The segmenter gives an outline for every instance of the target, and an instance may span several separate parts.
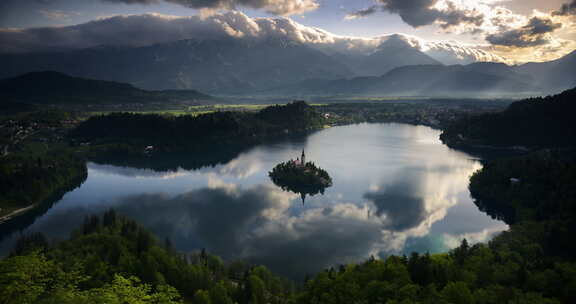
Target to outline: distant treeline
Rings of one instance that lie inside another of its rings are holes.
[[[543,147],[564,147],[576,145],[576,126],[573,115],[576,111],[576,88],[553,96],[534,98],[524,100],[513,103],[503,112],[471,116],[460,120],[446,128],[440,138],[447,144],[455,147],[478,146],[488,145],[493,146],[525,146],[534,148]]]
[[[195,116],[164,116],[153,114],[116,113],[93,117],[84,122],[70,134],[78,141],[90,142],[90,145],[118,143],[133,145],[139,148],[150,145],[161,151],[183,151],[193,148],[212,148],[219,145],[241,143],[256,143],[266,138],[306,131],[320,128],[323,124],[323,117],[304,102],[294,102],[284,106],[274,106],[266,108],[257,113],[235,112],[218,112]]]
[[[404,123],[416,125],[424,125],[436,128],[443,129],[460,118],[468,115],[503,111],[510,102],[505,100],[471,100],[445,99],[432,99],[430,100],[399,100],[363,101],[351,103],[334,103],[318,106],[319,110],[329,115],[328,119],[331,124],[338,125],[342,125],[365,122],[372,123]]]

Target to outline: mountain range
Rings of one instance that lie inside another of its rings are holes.
[[[538,95],[561,91],[576,85],[576,51],[556,61],[509,66],[503,63],[483,62],[449,65],[437,59],[442,48],[432,45],[426,46],[427,53],[421,44],[408,36],[390,34],[374,50],[367,52],[345,52],[334,49],[328,50],[284,37],[269,37],[265,39],[239,39],[231,37],[214,39],[189,39],[143,46],[104,46],[54,52],[0,54],[0,78],[13,77],[27,72],[52,70],[79,77],[98,79],[126,83],[149,90],[183,89],[188,90],[194,89],[214,95],[246,95],[297,96],[311,95],[444,96],[488,97]]]
[[[407,38],[399,35],[392,35],[385,40],[372,52],[361,54],[350,54],[346,55],[341,53],[336,53],[331,56],[348,66],[357,76],[380,76],[395,68],[410,65],[442,65],[442,63],[426,54],[411,44]]]
[[[555,93],[576,86],[576,51],[564,57],[554,61],[539,63],[531,63],[515,66],[510,66],[503,63],[481,62],[463,65],[422,64],[401,66],[393,69],[381,76],[352,77],[335,80],[319,79],[309,80],[296,84],[257,93],[262,95],[323,96],[343,95],[348,96],[377,96],[442,97],[476,97],[481,98],[530,96]]]
[[[216,92],[220,94],[233,94],[254,91],[298,82],[312,78],[336,79],[353,75],[347,66],[315,49],[301,43],[279,39],[271,39],[263,41],[250,41],[235,39],[221,39],[217,40],[185,40],[142,47],[101,47],[63,52],[47,53],[13,54],[0,56],[0,64],[3,68],[0,77],[14,76],[24,72],[39,70],[53,70],[76,76],[130,83],[138,87],[155,90],[164,89],[196,89],[206,92]]]

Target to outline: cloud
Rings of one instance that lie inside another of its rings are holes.
[[[378,6],[374,5],[365,9],[354,12],[346,15],[345,18],[346,20],[350,20],[365,17],[371,15],[377,12],[378,10]]]
[[[270,13],[278,15],[289,15],[298,14],[317,9],[320,5],[314,0],[100,0],[106,2],[133,4],[143,4],[141,5],[157,4],[163,2],[171,3],[194,9],[235,9],[238,7],[247,7],[257,9],[263,9]]]
[[[503,1],[495,0],[416,0],[412,1],[396,0],[373,0],[377,3],[376,7],[371,7],[369,12],[381,10],[399,15],[404,22],[416,28],[431,25],[439,26],[446,33],[466,33],[484,38],[489,45],[475,47],[472,53],[476,53],[478,48],[486,50],[492,55],[497,54],[510,56],[508,63],[514,63],[525,62],[527,56],[519,54],[516,50],[530,48],[533,54],[542,54],[545,56],[538,58],[534,55],[527,61],[556,59],[570,52],[568,45],[572,45],[571,41],[563,40],[553,36],[562,34],[554,32],[566,22],[561,16],[570,16],[576,14],[576,0],[564,4],[558,11],[546,13],[534,10],[531,16],[518,14],[503,6]],[[444,57],[446,47],[442,46],[436,50],[432,50],[429,55],[438,60],[444,62],[453,60],[455,56]],[[458,52],[463,58],[467,58],[468,51]],[[369,14],[352,15],[356,18],[371,15]],[[471,54],[475,59],[478,54]]]
[[[80,13],[76,12],[65,11],[57,10],[39,10],[38,12],[43,16],[46,18],[53,20],[65,20],[71,18],[71,17],[80,15]]]
[[[508,226],[503,224],[503,225],[484,229],[478,232],[464,233],[456,235],[447,233],[444,233],[442,238],[444,245],[446,249],[453,249],[459,246],[464,238],[470,244],[474,244],[478,243],[485,242],[491,239],[496,235],[508,229]]]
[[[500,33],[487,35],[486,40],[494,45],[521,47],[521,48],[545,45],[549,43],[552,38],[549,34],[562,27],[562,23],[555,23],[550,19],[546,18],[532,17],[528,23],[520,28],[506,31]]]
[[[269,265],[280,273],[294,278],[301,279],[307,274],[314,273],[331,266],[335,266],[342,263],[356,262],[367,258],[372,254],[378,254],[387,242],[386,233],[382,231],[379,219],[373,218],[368,218],[368,207],[342,203],[330,207],[310,209],[297,217],[286,217],[276,222],[270,222],[257,231],[256,236],[250,243],[251,252],[257,262]]]
[[[251,39],[281,38],[308,43],[334,43],[335,36],[316,28],[306,27],[286,18],[251,18],[240,12],[234,11],[222,14],[215,14],[205,18],[199,16],[179,17],[157,14],[129,15],[121,15],[104,18],[73,26],[32,28],[26,29],[0,29],[0,45],[4,49],[18,51],[34,51],[53,48],[85,48],[103,45],[141,46],[187,39],[219,39],[228,38]]]
[[[484,22],[484,17],[481,11],[476,8],[464,7],[461,2],[457,2],[452,0],[416,0],[412,1],[398,0],[375,0],[378,4],[367,9],[359,11],[349,15],[349,19],[364,17],[375,13],[378,9],[399,15],[404,22],[414,27],[419,27],[436,23],[444,28],[448,28],[459,25],[464,23],[479,26]]]
[[[493,5],[498,1],[484,0],[416,0],[412,1],[396,0],[375,0],[379,9],[395,14],[398,14],[404,22],[416,28],[429,25],[439,25],[443,30],[458,33],[481,33],[498,31],[501,27],[513,25],[525,20],[524,16],[516,14],[509,10],[503,7]]]
[[[95,173],[102,174],[117,175],[125,177],[130,177],[143,179],[148,178],[172,179],[184,176],[188,176],[192,174],[188,171],[179,168],[176,170],[156,171],[152,169],[141,169],[129,167],[123,167],[105,164],[88,163],[88,169]]]
[[[562,5],[560,9],[557,11],[553,12],[553,15],[562,16],[567,16],[576,15],[576,0],[572,0],[570,3],[566,3]]]
[[[403,21],[412,26],[417,27],[434,23],[440,17],[440,12],[431,6],[437,1],[433,0],[417,0],[413,1],[393,0],[380,0],[383,9],[392,13],[396,13],[401,17]]]
[[[244,155],[240,155],[239,157],[234,159],[226,164],[222,166],[218,169],[218,173],[222,175],[226,175],[233,176],[236,178],[241,179],[247,178],[255,174],[261,170],[263,165],[257,158],[249,158]]]
[[[381,223],[378,218],[369,218],[368,207],[344,203],[302,211],[298,197],[272,186],[260,185],[246,188],[233,184],[227,184],[214,179],[209,187],[174,196],[163,194],[147,194],[125,197],[112,204],[117,211],[138,221],[161,238],[169,237],[180,251],[190,251],[204,248],[229,260],[242,258],[254,263],[268,265],[280,274],[301,280],[306,273],[314,273],[329,266],[366,259],[372,252],[376,252],[384,241]],[[102,212],[110,206],[93,206],[87,207],[75,207],[53,215],[34,229],[52,232],[57,231],[63,238],[68,231],[62,231],[62,226],[54,224],[63,221],[68,221],[66,227],[78,226],[82,220],[82,215]],[[290,208],[295,205],[299,211],[295,213]]]
[[[364,195],[364,198],[373,202],[376,207],[376,216],[385,216],[385,224],[386,228],[396,231],[402,231],[419,226],[423,222],[427,215],[423,198],[418,196],[419,191],[415,188],[414,183],[406,182],[400,182],[389,186],[379,191],[369,192]]]
[[[318,28],[305,26],[287,18],[251,18],[240,12],[234,11],[205,17],[198,16],[180,17],[157,14],[129,15],[112,16],[73,26],[47,27],[23,29],[0,29],[0,49],[8,53],[35,52],[88,48],[105,45],[137,47],[188,39],[225,39],[229,38],[250,40],[251,39],[284,39],[306,44],[329,54],[369,54],[377,49],[379,45],[393,37],[400,37],[412,46],[447,64],[466,63],[481,61],[505,61],[502,57],[497,56],[473,46],[467,46],[450,42],[428,42],[409,35],[388,35],[371,38],[341,36],[333,34]]]

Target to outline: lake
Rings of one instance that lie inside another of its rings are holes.
[[[379,257],[394,254],[408,254],[412,252],[443,252],[457,246],[464,237],[471,243],[489,240],[495,233],[507,229],[506,225],[479,211],[472,201],[467,188],[469,175],[481,168],[480,160],[465,153],[453,150],[442,144],[439,139],[440,131],[428,127],[399,124],[360,124],[326,129],[301,138],[260,145],[245,151],[224,164],[192,170],[181,169],[163,172],[93,163],[88,164],[88,178],[82,186],[66,194],[47,211],[26,228],[24,232],[41,231],[53,238],[62,239],[81,224],[85,215],[102,212],[113,207],[120,213],[135,219],[163,239],[170,238],[175,247],[183,252],[204,249],[227,260],[240,258],[267,266],[277,273],[296,279],[342,263],[363,261],[371,256]],[[325,193],[306,198],[304,203],[299,195],[281,190],[270,181],[267,174],[276,164],[299,156],[304,148],[307,160],[328,171],[333,181],[333,186],[326,189]],[[4,255],[12,245],[18,233],[13,233],[0,242],[0,250]]]

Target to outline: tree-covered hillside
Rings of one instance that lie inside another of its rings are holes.
[[[70,190],[81,184],[87,177],[87,169],[85,164],[85,160],[67,151],[61,150],[57,150],[37,157],[22,157],[13,155],[0,158],[0,216],[6,216],[17,210],[42,203],[54,194],[59,192],[65,189]]]
[[[221,259],[203,251],[185,255],[175,251],[169,240],[160,241],[136,223],[109,210],[101,216],[87,216],[83,225],[73,232],[69,240],[51,244],[42,234],[26,235],[19,240],[10,257],[0,261],[0,303],[75,303],[145,303],[166,304],[186,302],[198,304],[219,303],[223,304],[242,303],[287,303],[293,288],[289,282],[273,275],[265,267],[250,265],[241,261],[224,263]]]
[[[441,136],[442,140],[449,145],[454,147],[487,145],[496,146],[560,147],[575,146],[576,130],[573,114],[576,110],[576,88],[553,96],[533,98],[512,103],[504,112],[485,114],[477,116],[472,116],[461,120],[448,127]]]
[[[195,116],[164,116],[152,114],[115,113],[107,115],[92,117],[78,126],[71,134],[76,139],[82,141],[88,141],[93,144],[104,143],[117,143],[130,144],[140,147],[148,145],[155,145],[157,149],[171,151],[202,147],[208,147],[212,148],[221,144],[246,143],[258,142],[263,139],[293,133],[303,132],[321,128],[325,119],[311,107],[301,100],[282,106],[274,106],[266,108],[257,113],[235,112],[218,112]]]
[[[10,257],[0,261],[0,302],[5,303],[189,303],[197,304],[214,303],[258,304],[263,303],[401,303],[491,304],[508,303],[544,304],[571,303],[576,300],[576,264],[573,259],[550,256],[544,253],[541,246],[544,236],[539,223],[525,223],[503,233],[487,244],[470,245],[465,241],[457,248],[445,254],[413,254],[409,256],[392,256],[377,260],[372,258],[363,263],[342,265],[328,269],[308,279],[297,290],[295,284],[275,276],[263,266],[253,266],[241,261],[224,261],[203,251],[190,254],[178,253],[167,239],[162,243],[136,223],[110,210],[101,216],[87,216],[83,225],[73,233],[69,240],[56,243],[47,241],[41,234],[26,235],[18,241]]]

